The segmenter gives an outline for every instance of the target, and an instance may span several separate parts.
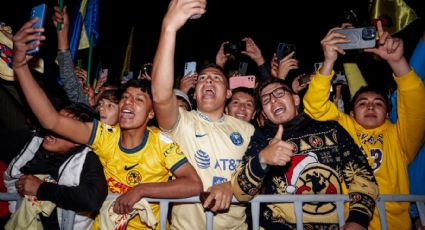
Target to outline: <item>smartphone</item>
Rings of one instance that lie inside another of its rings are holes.
[[[30,17],[31,19],[36,18],[36,17],[40,19],[31,26],[34,28],[42,28],[44,25],[45,17],[47,6],[47,5],[43,3],[32,8]],[[39,52],[39,47],[37,47],[33,49],[27,51],[27,54],[32,55],[38,52]],[[35,34],[40,35],[41,35],[40,31]],[[34,41],[30,41],[29,43],[33,43],[36,41],[32,40]]]
[[[281,42],[281,43],[278,44],[276,51],[276,55],[278,59],[278,61],[282,60],[283,58],[292,52],[296,50],[296,46],[293,44],[289,44]],[[295,53],[293,57],[294,59],[295,57]]]
[[[246,75],[247,73],[248,63],[246,62],[240,62],[239,65],[238,71],[239,75]]]
[[[229,80],[229,88],[232,89],[240,87],[253,88],[255,88],[255,83],[256,79],[255,75],[249,75],[245,76],[241,76],[231,77]]]
[[[185,63],[184,72],[184,76],[185,76],[190,73],[192,74],[196,72],[196,67],[197,63],[194,61],[189,61],[191,62],[187,62]]]
[[[152,72],[152,63],[145,63],[143,66],[143,72],[150,76],[151,76]]]
[[[241,52],[246,50],[246,41],[241,41],[243,40],[236,42],[231,42],[224,44],[223,49],[225,54],[230,54],[239,55]]]
[[[374,48],[376,44],[376,28],[374,27],[363,27],[359,28],[349,28],[336,30],[334,31],[343,34],[345,34],[350,41],[349,43],[343,43],[337,44],[337,46],[345,50],[358,49],[370,48]]]

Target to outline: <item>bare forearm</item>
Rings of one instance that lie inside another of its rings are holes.
[[[61,50],[69,49],[69,42],[67,34],[63,35],[58,33],[58,49],[63,49]]]
[[[174,56],[176,40],[176,31],[168,30],[166,28],[162,28],[161,36],[156,54],[154,58],[152,74],[152,88],[153,98],[155,102],[159,103],[170,100],[173,96],[174,72]]]
[[[321,75],[325,75],[327,76],[331,75],[334,65],[335,62],[333,61],[325,60],[323,64],[320,68],[320,73]]]
[[[202,184],[198,183],[192,179],[186,178],[180,178],[172,181],[159,183],[148,183],[142,184],[133,189],[139,189],[143,197],[158,198],[182,198],[194,196],[199,195],[202,189]]]
[[[388,61],[388,63],[393,71],[396,77],[397,76],[403,76],[409,73],[411,69],[405,57],[402,58],[402,59],[396,62],[392,62]]]
[[[176,38],[176,30],[168,30],[163,27],[161,34],[158,48],[154,58],[152,74],[152,86],[153,104],[158,122],[161,128],[170,129],[174,126],[178,118],[178,107],[177,100],[173,93],[174,75],[174,57]]]

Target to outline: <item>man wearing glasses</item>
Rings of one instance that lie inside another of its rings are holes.
[[[372,171],[366,159],[349,134],[337,122],[320,122],[312,119],[306,114],[297,110],[301,100],[284,82],[278,79],[271,79],[260,87],[258,95],[264,114],[268,120],[264,127],[258,127],[250,141],[248,149],[241,164],[232,177],[232,184],[236,198],[241,201],[251,200],[257,193],[268,194],[341,194],[347,190],[351,198],[349,214],[343,229],[366,229],[372,216],[378,194],[378,188]],[[317,202],[303,204],[303,229],[339,229],[335,203]],[[270,203],[261,205],[260,218],[260,226],[266,229],[295,229],[296,221],[293,203]]]

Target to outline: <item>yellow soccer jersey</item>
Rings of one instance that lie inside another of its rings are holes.
[[[208,117],[197,111],[188,112],[180,108],[179,117],[179,121],[170,133],[172,137],[181,147],[190,162],[196,170],[202,181],[204,190],[214,185],[230,181],[232,173],[236,170],[237,166],[241,161],[245,153],[251,137],[254,131],[254,127],[250,124],[244,121],[225,115],[217,121],[210,121]],[[172,228],[185,229],[205,229],[205,215],[200,204],[184,204],[173,206],[172,224]],[[240,229],[246,228],[245,217],[245,207],[237,205],[232,205],[229,212],[219,214],[214,217],[214,229]]]
[[[124,193],[133,187],[142,183],[157,182],[166,182],[175,170],[188,161],[187,159],[176,143],[171,140],[168,136],[156,128],[147,128],[139,146],[131,149],[127,149],[121,145],[121,131],[119,126],[110,126],[99,121],[95,120],[89,143],[93,150],[98,156],[103,166],[106,179],[108,183],[109,192],[116,193]],[[133,218],[128,225],[128,229],[149,229],[147,226],[140,222],[140,218]],[[159,222],[159,205],[155,204],[150,204],[154,212]]]

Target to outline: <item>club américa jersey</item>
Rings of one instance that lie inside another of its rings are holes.
[[[93,129],[90,138],[89,145],[98,156],[104,168],[105,175],[108,185],[109,192],[116,193],[125,193],[130,189],[142,183],[157,182],[164,182],[168,181],[173,172],[188,161],[187,159],[177,144],[171,140],[168,136],[157,128],[152,127],[148,127],[145,131],[143,139],[137,147],[130,149],[123,147],[121,143],[121,130],[119,125],[111,126],[95,120],[93,124]],[[140,222],[140,218],[133,218],[128,225],[128,229],[149,229],[147,226]],[[159,205],[155,204],[150,204],[156,216],[159,221]]]
[[[202,181],[204,191],[214,185],[230,181],[232,175],[241,161],[245,153],[251,137],[254,131],[254,127],[250,124],[246,122],[224,114],[223,117],[217,121],[212,121],[205,115],[198,111],[194,110],[190,112],[180,109],[179,112],[179,119],[176,125],[172,130],[168,131],[173,140],[177,142],[182,149],[189,161],[196,170]],[[197,204],[184,204],[173,206],[172,224],[171,228],[184,229],[205,229],[205,214],[201,205]],[[245,217],[245,207],[237,205],[232,205],[229,212],[215,215],[214,220],[214,228],[221,229],[240,229],[246,228]]]

